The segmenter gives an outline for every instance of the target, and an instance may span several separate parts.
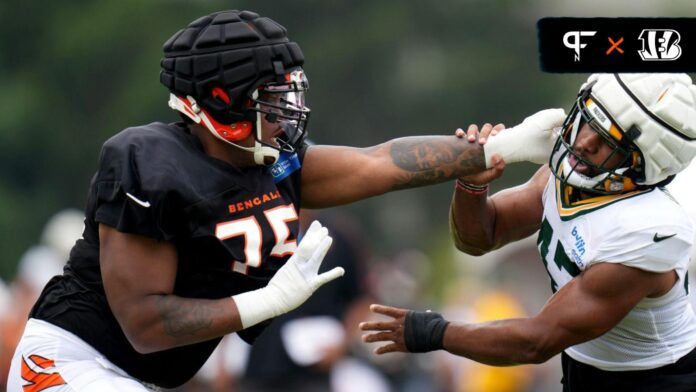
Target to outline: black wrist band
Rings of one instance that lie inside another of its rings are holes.
[[[439,313],[429,312],[421,312],[409,311],[405,319],[404,332],[404,339],[406,347],[411,353],[422,353],[442,349],[445,330],[449,322],[444,319]]]

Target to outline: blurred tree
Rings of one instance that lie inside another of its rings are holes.
[[[543,75],[537,70],[534,23],[523,12],[526,6],[512,1],[366,1],[310,0],[290,2],[256,1],[154,1],[118,0],[91,2],[71,0],[48,2],[10,0],[0,3],[0,134],[0,249],[0,276],[10,276],[21,253],[36,240],[46,219],[54,212],[66,206],[83,207],[88,182],[95,169],[100,146],[109,137],[127,126],[156,121],[175,121],[177,116],[166,107],[167,93],[158,80],[161,45],[170,35],[198,16],[229,7],[254,10],[284,24],[305,52],[311,87],[309,102],[313,110],[310,132],[315,142],[364,146],[399,136],[427,133],[448,133],[471,122],[502,121],[513,125],[535,110],[560,103],[556,98],[567,94],[559,76]],[[402,193],[388,198],[371,200],[352,207],[385,240],[375,245],[386,250],[407,241],[419,246],[425,241],[424,232],[443,224],[450,192],[449,185]],[[510,181],[531,170],[522,166],[512,169]],[[414,213],[384,208],[389,204],[415,209]],[[400,223],[398,229],[388,227],[391,220]]]

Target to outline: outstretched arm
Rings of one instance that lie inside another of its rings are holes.
[[[408,345],[414,346],[420,352],[443,348],[453,354],[466,357],[485,364],[497,366],[544,362],[568,347],[597,338],[617,325],[639,301],[646,297],[658,297],[669,291],[676,281],[676,272],[654,273],[625,266],[621,264],[600,263],[592,266],[560,289],[536,316],[528,318],[508,319],[476,324],[454,323],[447,324],[441,318],[430,314],[377,305],[373,305],[372,311],[392,317],[393,320],[361,323],[360,328],[365,331],[378,331],[364,336],[366,342],[391,342],[375,350],[377,354],[399,351],[414,352]],[[412,320],[427,320],[427,323],[419,323]]]
[[[484,146],[451,136],[422,136],[398,138],[376,146],[367,148],[357,148],[337,146],[312,146],[307,149],[303,163],[302,180],[302,206],[310,208],[321,208],[345,204],[396,190],[435,184],[483,171],[490,166],[492,156],[498,154],[508,163],[524,161],[537,162],[539,158],[548,159],[553,143],[552,129],[561,124],[565,116],[561,109],[548,109],[530,116],[521,124],[491,140]]]
[[[395,139],[373,147],[359,148],[336,146],[312,146],[308,148],[304,159],[302,175],[302,205],[311,208],[320,208],[345,204],[391,191],[439,183],[465,175],[475,173],[485,169],[485,160],[482,146],[470,143],[452,136],[420,136]]]

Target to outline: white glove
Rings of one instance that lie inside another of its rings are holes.
[[[288,260],[275,274],[266,287],[252,291],[239,294],[232,297],[238,309],[243,328],[245,329],[265,320],[293,310],[306,301],[319,287],[344,275],[344,269],[340,266],[321,274],[317,274],[321,264],[333,240],[328,234],[328,230],[317,221],[313,221],[294,254]]]
[[[563,109],[547,109],[538,112],[528,117],[519,125],[499,132],[494,136],[490,136],[484,146],[484,151],[487,169],[492,167],[491,159],[494,154],[500,155],[506,163],[527,161],[539,164],[547,163],[558,135],[553,129],[563,125],[566,115]]]

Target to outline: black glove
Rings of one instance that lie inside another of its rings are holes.
[[[443,348],[443,340],[445,331],[449,322],[444,319],[441,314],[432,312],[421,312],[409,311],[405,319],[404,328],[404,341],[407,349],[413,353],[421,353],[435,350],[439,350]]]

